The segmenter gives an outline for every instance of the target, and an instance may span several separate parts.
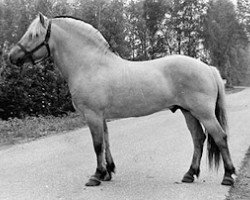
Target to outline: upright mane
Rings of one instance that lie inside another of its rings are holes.
[[[83,27],[85,32],[89,33],[88,34],[88,37],[91,36],[94,43],[95,43],[100,46],[101,45],[108,49],[109,50],[113,52],[115,52],[114,51],[109,44],[105,39],[100,32],[91,25],[85,22],[81,19],[75,17],[69,16],[57,16],[53,18],[56,19],[64,19],[69,20],[79,28]]]

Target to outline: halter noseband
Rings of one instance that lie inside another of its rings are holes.
[[[44,57],[42,60],[43,60],[49,57],[50,57],[51,54],[48,42],[50,37],[51,31],[51,21],[50,19],[48,26],[47,32],[45,38],[45,40],[32,50],[31,51],[27,51],[26,49],[22,44],[18,43],[17,44],[25,54],[23,58],[24,59],[28,58],[32,63],[34,65],[41,61],[35,62],[32,55],[37,51],[44,46],[46,47],[48,53],[47,57]]]

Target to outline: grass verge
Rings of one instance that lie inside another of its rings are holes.
[[[245,89],[244,87],[240,88],[242,87],[238,88],[230,87],[231,88],[226,88],[226,94],[231,94],[239,92]]]
[[[236,179],[235,184],[231,187],[229,191],[229,195],[227,196],[226,200],[249,200],[250,198],[250,146],[249,148],[242,163],[242,165],[238,173],[238,175]]]
[[[62,117],[55,117],[51,116],[41,117],[43,116],[37,117],[28,117],[24,119],[18,119],[16,118],[5,121],[0,120],[0,146],[14,144],[18,143],[25,142],[49,135],[63,132],[77,129],[85,126],[85,123],[80,115],[75,113],[70,113],[69,115]]]

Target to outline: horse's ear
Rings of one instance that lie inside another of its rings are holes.
[[[41,23],[43,27],[45,27],[45,23],[46,17],[40,12],[39,11],[39,15],[40,23]]]

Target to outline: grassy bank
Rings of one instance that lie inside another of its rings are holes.
[[[249,148],[242,163],[241,167],[237,175],[237,177],[234,186],[230,188],[229,193],[226,199],[227,200],[249,200],[250,198],[250,146]]]
[[[42,116],[38,117],[28,117],[24,119],[18,119],[16,118],[5,121],[0,120],[0,145],[16,144],[17,143],[24,142],[32,140],[49,135],[63,132],[72,130],[83,127],[85,124],[82,118],[78,114],[74,113],[70,113],[69,115],[62,117],[55,117],[51,116],[43,117]]]

